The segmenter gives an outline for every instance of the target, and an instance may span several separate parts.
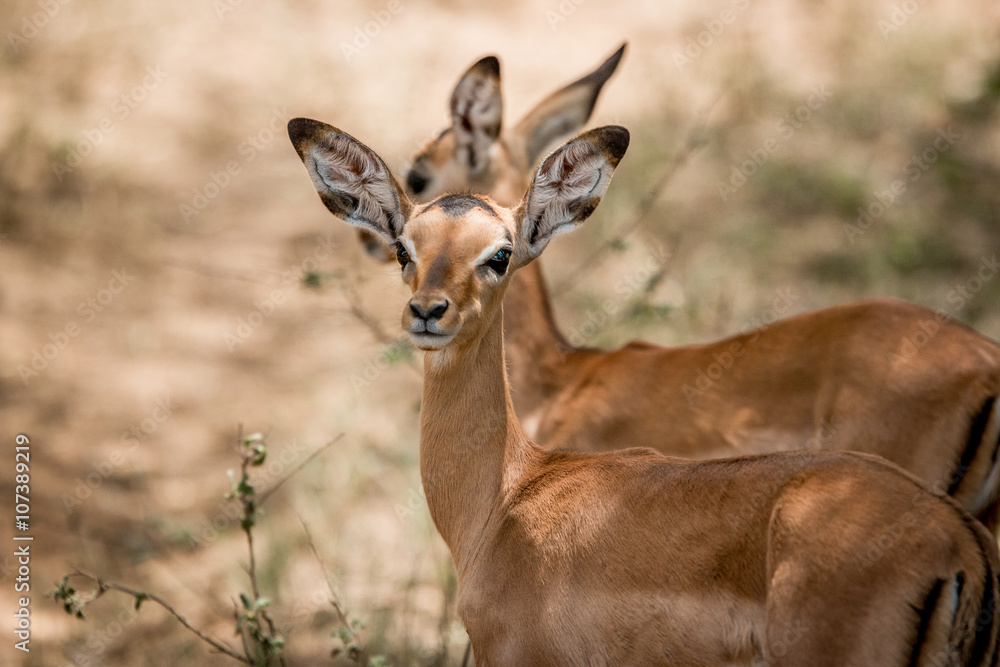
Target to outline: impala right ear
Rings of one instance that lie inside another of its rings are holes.
[[[536,257],[554,236],[574,228],[585,220],[598,205],[607,189],[613,173],[629,144],[629,132],[621,126],[606,126],[583,133],[554,151],[539,166],[526,196],[514,214],[520,235],[527,245],[529,258]]]
[[[544,151],[556,141],[580,131],[590,117],[602,88],[616,70],[626,49],[626,44],[622,44],[603,64],[591,73],[548,96],[528,113],[514,128],[512,136],[522,143],[527,164],[534,165]]]
[[[487,167],[489,160],[489,150],[500,134],[502,117],[502,103],[499,60],[494,56],[487,56],[478,61],[461,77],[452,94],[450,101],[450,108],[457,158],[474,177]]]
[[[382,159],[364,144],[336,128],[318,121],[304,118],[294,118],[288,122],[288,133],[292,143],[306,167],[323,202],[332,213],[346,222],[374,234],[388,245],[392,245],[401,233],[405,222],[409,217],[412,205]]]

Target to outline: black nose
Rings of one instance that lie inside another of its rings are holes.
[[[429,179],[422,175],[416,171],[411,169],[407,175],[406,181],[407,187],[413,195],[417,195],[421,194],[427,186]]]
[[[446,300],[435,302],[426,307],[412,301],[408,304],[412,313],[417,317],[424,320],[439,319],[447,310],[450,303]]]

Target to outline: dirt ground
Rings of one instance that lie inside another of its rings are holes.
[[[872,296],[899,296],[945,312],[1000,340],[1000,279],[990,263],[1000,249],[1000,4],[987,0],[944,6],[916,1],[812,2],[793,0],[512,2],[490,9],[465,0],[253,3],[237,0],[153,4],[78,0],[9,0],[0,10],[0,470],[0,570],[1,664],[53,666],[219,664],[227,662],[148,601],[137,614],[129,597],[109,593],[86,607],[87,621],[69,617],[46,593],[74,567],[161,596],[205,632],[236,648],[234,603],[248,588],[246,543],[229,492],[238,432],[266,434],[270,456],[250,481],[263,491],[302,466],[266,503],[254,532],[260,585],[286,641],[289,665],[330,664],[339,622],[329,602],[332,587],[370,653],[394,665],[460,664],[466,638],[452,606],[455,585],[448,555],[423,505],[417,464],[420,358],[394,342],[405,295],[395,267],[376,266],[319,200],[283,129],[289,117],[308,116],[336,125],[371,145],[400,176],[409,156],[447,121],[447,99],[460,72],[490,52],[502,59],[506,122],[513,123],[545,94],[589,71],[627,40],[626,59],[600,99],[592,124],[624,123],[634,139],[604,203],[584,230],[556,241],[545,258],[560,323],[574,343],[613,346],[638,337],[664,344],[694,343],[741,331],[760,321]],[[30,528],[14,531],[15,436],[30,437]],[[13,616],[21,595],[30,595],[30,654],[14,649]],[[30,537],[30,592],[17,594],[16,534]],[[636,230],[622,236],[643,197],[666,172],[670,180]],[[607,239],[614,241],[597,262],[581,263]],[[340,439],[311,461],[309,455],[341,434]],[[885,195],[902,178],[904,192]]]

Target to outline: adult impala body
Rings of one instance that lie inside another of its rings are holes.
[[[571,141],[543,161],[522,203],[514,211],[478,195],[449,195],[425,205],[412,205],[379,156],[343,132],[315,120],[294,119],[288,132],[326,206],[337,216],[376,235],[397,251],[403,278],[413,293],[401,319],[415,346],[426,351],[419,462],[430,514],[453,555],[459,578],[459,612],[469,632],[478,665],[751,665],[830,667],[997,664],[1000,555],[993,537],[952,499],[932,491],[893,464],[863,454],[799,452],[705,462],[669,458],[646,448],[606,453],[548,452],[533,444],[518,422],[507,383],[503,339],[503,297],[511,277],[539,254],[554,235],[583,222],[599,202],[628,143],[628,132],[618,127],[600,128]]]
[[[539,262],[532,262],[513,275],[505,302],[505,345],[514,405],[528,435],[547,448],[605,452],[626,441],[677,456],[708,458],[784,450],[804,446],[826,450],[856,449],[886,457],[954,497],[996,531],[1000,468],[1000,346],[959,323],[921,307],[896,300],[865,301],[789,318],[749,333],[705,345],[668,348],[635,342],[613,351],[572,347],[557,328]],[[416,156],[406,179],[408,195],[425,202],[452,191],[487,194],[503,205],[516,206],[542,149],[553,140],[583,128],[601,90],[621,60],[624,45],[595,71],[549,96],[508,132],[502,128],[499,62],[493,56],[480,60],[462,76],[450,100],[452,123]],[[372,232],[363,231],[375,256],[396,257]]]

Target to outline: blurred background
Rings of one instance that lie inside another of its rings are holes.
[[[329,602],[331,588],[376,664],[459,665],[466,639],[453,607],[455,583],[447,550],[435,532],[422,498],[417,468],[420,358],[396,342],[405,295],[396,267],[376,265],[321,204],[283,129],[289,117],[308,116],[334,124],[372,146],[400,176],[413,152],[447,123],[447,101],[460,73],[484,54],[501,58],[507,123],[512,124],[545,95],[590,71],[627,40],[626,57],[601,96],[591,124],[621,123],[632,131],[632,144],[600,209],[581,231],[555,241],[544,260],[561,327],[574,344],[615,346],[637,337],[672,346],[716,339],[772,319],[867,297],[895,296],[936,308],[1000,340],[1000,113],[1000,5],[991,0],[952,3],[777,0],[508,2],[489,9],[467,0],[423,0],[131,3],[111,0],[7,0],[0,11],[0,421],[4,545],[12,544],[14,436],[31,437],[31,653],[13,650],[14,558],[8,546],[0,552],[1,663],[50,666],[219,664],[226,662],[156,606],[109,593],[86,607],[87,621],[72,618],[44,594],[74,567],[161,596],[204,631],[236,648],[234,603],[248,588],[246,545],[225,473],[238,469],[237,433],[263,433],[270,455],[250,480],[262,492],[302,467],[266,501],[254,532],[259,582],[285,640],[288,664],[330,664],[342,618]],[[311,461],[307,458],[341,433],[343,437]]]

